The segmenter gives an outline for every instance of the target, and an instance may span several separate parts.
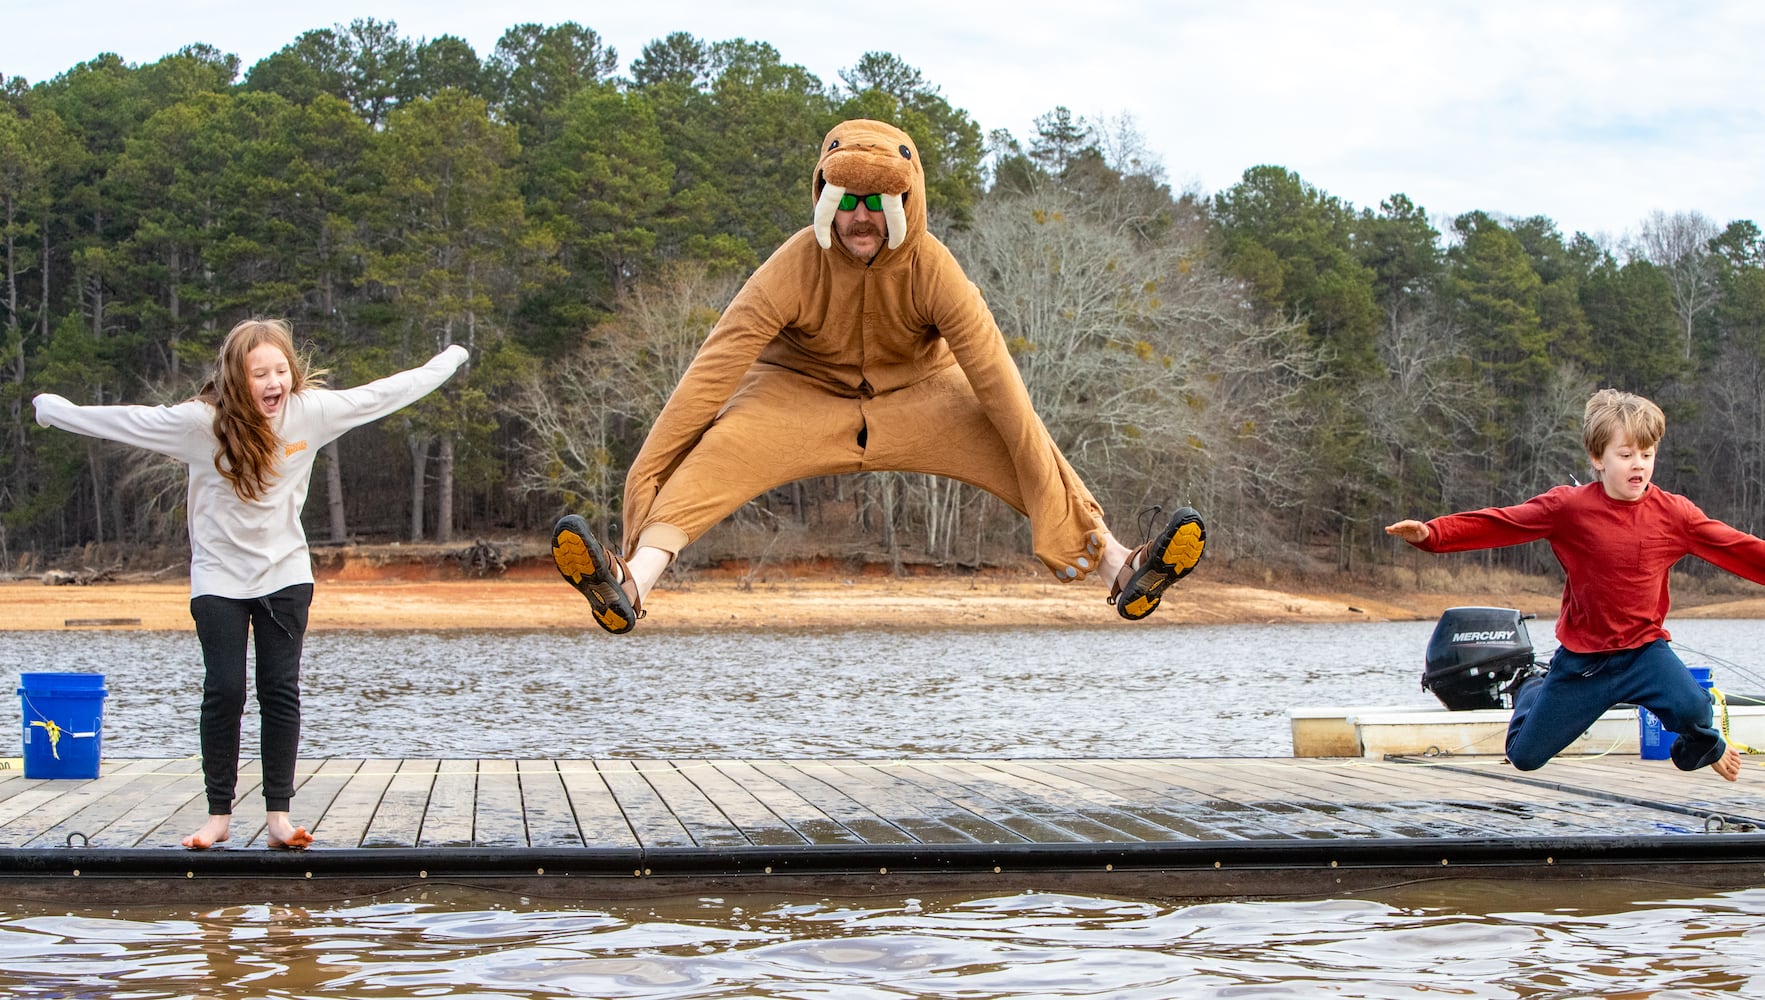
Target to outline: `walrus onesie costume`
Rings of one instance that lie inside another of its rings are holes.
[[[1062,581],[1080,580],[1098,568],[1106,531],[1102,509],[1063,456],[1032,406],[1028,391],[980,292],[944,245],[927,231],[925,174],[917,149],[906,133],[884,122],[852,119],[835,127],[824,139],[812,179],[813,224],[790,237],[748,280],[717,322],[663,409],[628,473],[624,497],[624,552],[655,546],[673,556],[754,497],[797,479],[869,471],[917,472],[952,478],[986,490],[1029,518],[1035,555]],[[870,259],[858,258],[832,230],[843,196],[880,194],[887,241]],[[610,624],[596,599],[559,556],[559,568],[596,606],[597,618],[613,632],[630,628],[622,607]],[[1198,515],[1183,536],[1191,552],[1166,584],[1187,572],[1200,557],[1202,530]],[[571,515],[553,536],[571,546],[586,524]],[[1150,612],[1159,598],[1155,591],[1139,615]]]

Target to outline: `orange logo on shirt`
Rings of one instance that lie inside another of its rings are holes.
[[[306,440],[296,442],[285,445],[285,457],[289,457],[307,449],[308,446]]]

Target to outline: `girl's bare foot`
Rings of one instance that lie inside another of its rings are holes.
[[[197,831],[182,839],[181,843],[185,848],[195,850],[204,850],[228,840],[230,833],[230,815],[215,815],[211,814],[205,824]]]
[[[302,827],[295,826],[291,821],[287,812],[271,812],[266,815],[266,843],[270,849],[304,849],[313,843],[313,837]]]
[[[1722,757],[1710,765],[1711,769],[1728,781],[1737,781],[1740,773],[1741,765],[1740,756],[1737,750],[1732,746],[1727,746]]]

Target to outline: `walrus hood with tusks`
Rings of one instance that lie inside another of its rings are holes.
[[[887,248],[894,250],[926,231],[925,178],[919,154],[907,134],[885,123],[868,120],[852,120],[835,127],[824,140],[813,183],[815,202],[813,226],[819,245],[825,249],[833,247],[832,222],[842,195],[881,193],[888,230]]]
[[[822,140],[813,174],[811,224],[790,237],[755,271],[722,314],[663,409],[626,477],[623,550],[634,553],[658,491],[721,412],[750,370],[767,365],[797,373],[838,394],[860,399],[914,384],[958,363],[1017,462],[1027,496],[1077,480],[1033,411],[1022,377],[982,296],[941,241],[927,231],[926,179],[918,149],[905,132],[885,122],[859,119],[840,123]],[[870,260],[848,252],[832,226],[838,200],[843,193],[884,195],[888,242]],[[1101,513],[1084,493],[1091,516],[1100,521]]]

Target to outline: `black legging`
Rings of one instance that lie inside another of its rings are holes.
[[[191,599],[191,611],[206,667],[200,718],[200,738],[209,814],[230,816],[236,791],[242,716],[246,700],[247,634],[255,631],[257,694],[261,716],[261,750],[264,798],[268,812],[288,812],[293,794],[300,720],[299,669],[313,588],[311,583],[291,586],[261,598],[238,599],[206,595]]]

